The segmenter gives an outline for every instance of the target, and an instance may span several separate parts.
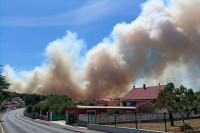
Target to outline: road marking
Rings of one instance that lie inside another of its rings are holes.
[[[0,128],[1,126],[2,133],[5,133],[1,124],[0,122]]]

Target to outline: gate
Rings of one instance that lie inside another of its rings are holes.
[[[71,125],[73,125],[75,122],[75,116],[74,112],[68,112],[66,115],[66,124]]]

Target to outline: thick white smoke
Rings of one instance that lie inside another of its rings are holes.
[[[124,22],[116,25],[113,30],[110,37],[104,40],[86,53],[85,54],[84,42],[80,39],[78,39],[77,35],[68,31],[67,35],[50,43],[47,47],[45,52],[48,58],[48,62],[44,63],[41,67],[36,67],[32,72],[22,72],[16,75],[13,69],[9,66],[5,66],[5,74],[9,81],[13,83],[9,90],[13,91],[30,93],[53,94],[66,94],[75,99],[95,99],[101,97],[118,97],[127,92],[133,83],[140,84],[147,83],[147,85],[154,85],[160,83],[166,84],[167,80],[180,84],[199,90],[200,86],[197,84],[200,79],[200,28],[200,0],[184,1],[186,0],[172,0],[167,3],[167,5],[162,1],[149,1],[143,4],[141,13],[139,17],[129,24]]]

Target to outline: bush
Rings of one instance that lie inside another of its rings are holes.
[[[27,106],[26,111],[28,113],[32,113],[32,107],[33,109],[32,105],[28,105],[30,106]]]
[[[1,111],[7,110],[6,109],[6,108],[3,104],[1,107]]]
[[[113,108],[112,113],[117,114],[122,114],[122,110],[118,109],[114,109]]]
[[[139,113],[153,113],[155,110],[154,104],[150,102],[139,102],[141,103],[137,104],[136,108],[136,112]]]
[[[182,132],[184,132],[184,131],[192,129],[193,128],[189,125],[191,124],[186,123],[184,124],[180,127]]]
[[[37,105],[36,103],[33,107],[32,112],[34,113],[38,112],[36,113],[40,113],[41,107],[42,106],[39,102]]]

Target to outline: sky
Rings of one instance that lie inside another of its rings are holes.
[[[199,81],[200,83],[200,44],[199,46],[200,38],[200,0],[187,1],[183,0],[89,0],[52,0],[51,2],[47,0],[0,0],[0,65],[3,65],[3,73],[11,84],[9,91],[24,93],[57,94],[64,94],[68,95],[74,99],[96,99],[102,97],[112,98],[121,97],[129,91],[133,85],[140,88],[144,83],[147,86],[153,86],[170,82],[174,82],[176,87],[183,85],[196,91],[200,90]]]
[[[136,1],[128,0],[114,0],[116,1],[106,0],[99,1],[88,0],[84,1],[80,0],[55,0],[50,2],[47,0],[17,0],[1,0],[0,3],[0,48],[0,63],[4,66],[8,64],[13,67],[18,71],[25,70],[32,70],[36,66],[42,65],[42,63],[46,60],[46,56],[44,55],[44,51],[49,42],[50,42],[65,35],[67,30],[77,33],[80,38],[85,42],[86,49],[90,49],[98,43],[101,42],[104,37],[109,36],[115,24],[123,22],[130,22],[136,18],[141,11],[141,5],[145,0]]]

